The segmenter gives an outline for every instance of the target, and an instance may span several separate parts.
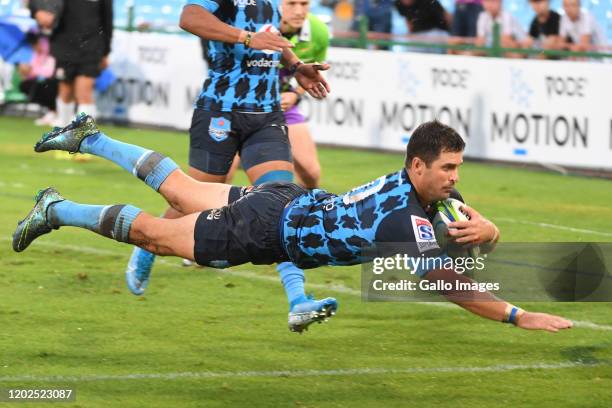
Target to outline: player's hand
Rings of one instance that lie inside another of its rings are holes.
[[[559,330],[572,328],[573,324],[571,321],[561,317],[544,313],[538,313],[526,312],[517,320],[517,327],[529,330],[545,330],[551,332],[558,332]]]
[[[296,71],[295,78],[303,89],[304,88],[308,94],[315,98],[320,99],[325,98],[330,91],[329,85],[320,72],[330,68],[329,64],[324,63],[322,64],[303,64],[299,65]]]
[[[478,245],[492,241],[497,234],[497,227],[490,221],[485,218],[474,209],[464,204],[461,209],[470,219],[467,221],[456,221],[448,224],[450,238],[459,244],[471,244]]]
[[[283,111],[286,111],[292,108],[297,102],[299,98],[297,94],[294,92],[285,92],[281,93],[281,107]]]
[[[261,50],[268,50],[280,52],[285,48],[291,48],[295,46],[292,43],[277,33],[267,32],[258,32],[253,34],[249,47],[254,49]]]

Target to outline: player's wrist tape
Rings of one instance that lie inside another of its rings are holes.
[[[304,64],[304,62],[300,60],[299,60],[293,64],[289,67],[290,74],[293,75],[296,73],[299,66]]]
[[[511,304],[507,304],[502,322],[506,323],[510,323],[514,325],[517,325],[518,321],[520,318],[525,312],[524,310]]]

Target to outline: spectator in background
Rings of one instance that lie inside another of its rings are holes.
[[[35,121],[36,125],[43,126],[45,125],[50,126],[56,121],[56,100],[58,89],[58,82],[53,76],[55,68],[55,61],[49,52],[49,42],[47,38],[36,33],[28,33],[28,42],[32,43],[33,53],[32,61],[28,64],[20,64],[18,68],[22,79],[19,87],[21,92],[28,95],[28,100],[41,106],[47,109],[45,115]]]
[[[563,0],[563,6],[565,13],[561,18],[560,27],[560,42],[559,47],[573,51],[587,51],[597,47],[605,45],[606,40],[602,30],[596,20],[588,11],[582,10],[580,0]]]
[[[481,0],[456,0],[455,5],[455,9],[452,20],[451,34],[455,37],[475,38],[477,34],[477,21],[483,9],[482,2]]]
[[[405,18],[410,33],[428,37],[446,42],[449,36],[448,32],[451,24],[452,17],[437,0],[396,0],[395,5],[398,11]],[[443,52],[442,49],[414,49],[415,51],[430,52]]]
[[[392,30],[392,14],[393,0],[355,0],[354,11],[353,31],[359,31],[360,27],[360,19],[363,15],[368,18],[368,31],[387,34],[390,34]],[[387,47],[380,47],[383,49],[387,49]]]
[[[56,77],[59,81],[59,96],[57,100],[57,112],[58,120],[56,125],[61,126],[65,125],[71,121],[78,103],[78,110],[96,116],[96,110],[94,95],[94,89],[95,79],[108,64],[108,56],[110,52],[113,24],[113,0],[72,0],[68,1],[56,0],[32,0],[30,7],[33,15],[41,27],[51,31],[51,54],[56,58]]]
[[[536,15],[532,21],[529,31],[529,36],[523,44],[527,47],[536,47],[546,49],[557,49],[560,39],[559,35],[560,23],[560,15],[556,12],[550,9],[549,0],[529,0],[530,4]]]
[[[500,25],[500,36],[501,46],[505,48],[514,48],[519,47],[522,42],[526,40],[526,34],[518,21],[508,12],[502,9],[502,0],[483,0],[484,11],[480,13],[477,23],[477,34],[476,45],[489,47],[493,45],[493,36],[494,24],[497,23]]]

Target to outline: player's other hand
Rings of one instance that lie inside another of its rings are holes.
[[[571,321],[561,317],[544,313],[525,312],[518,320],[517,325],[518,327],[529,330],[545,330],[551,332],[558,332],[559,330],[572,328],[573,324]]]
[[[284,92],[282,93],[281,94],[281,107],[283,111],[286,111],[290,109],[294,106],[295,106],[298,100],[298,95],[294,92]]]
[[[253,34],[249,47],[254,49],[263,50],[270,50],[280,52],[285,48],[291,48],[295,46],[292,43],[277,33],[269,32],[258,32]]]
[[[314,64],[305,64],[299,65],[295,74],[296,79],[302,88],[303,88],[313,97],[319,99],[325,98],[330,91],[329,85],[319,71],[329,70],[330,65],[326,63],[316,63]]]
[[[465,244],[470,243],[476,245],[478,245],[492,241],[495,237],[497,233],[497,227],[474,209],[464,204],[460,209],[469,217],[469,221],[456,221],[448,224],[449,231],[449,235],[457,244]]]

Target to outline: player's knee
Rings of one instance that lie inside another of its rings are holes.
[[[315,163],[307,168],[303,168],[299,173],[300,178],[304,184],[304,187],[311,189],[318,187],[321,175],[321,168],[319,164]]]

